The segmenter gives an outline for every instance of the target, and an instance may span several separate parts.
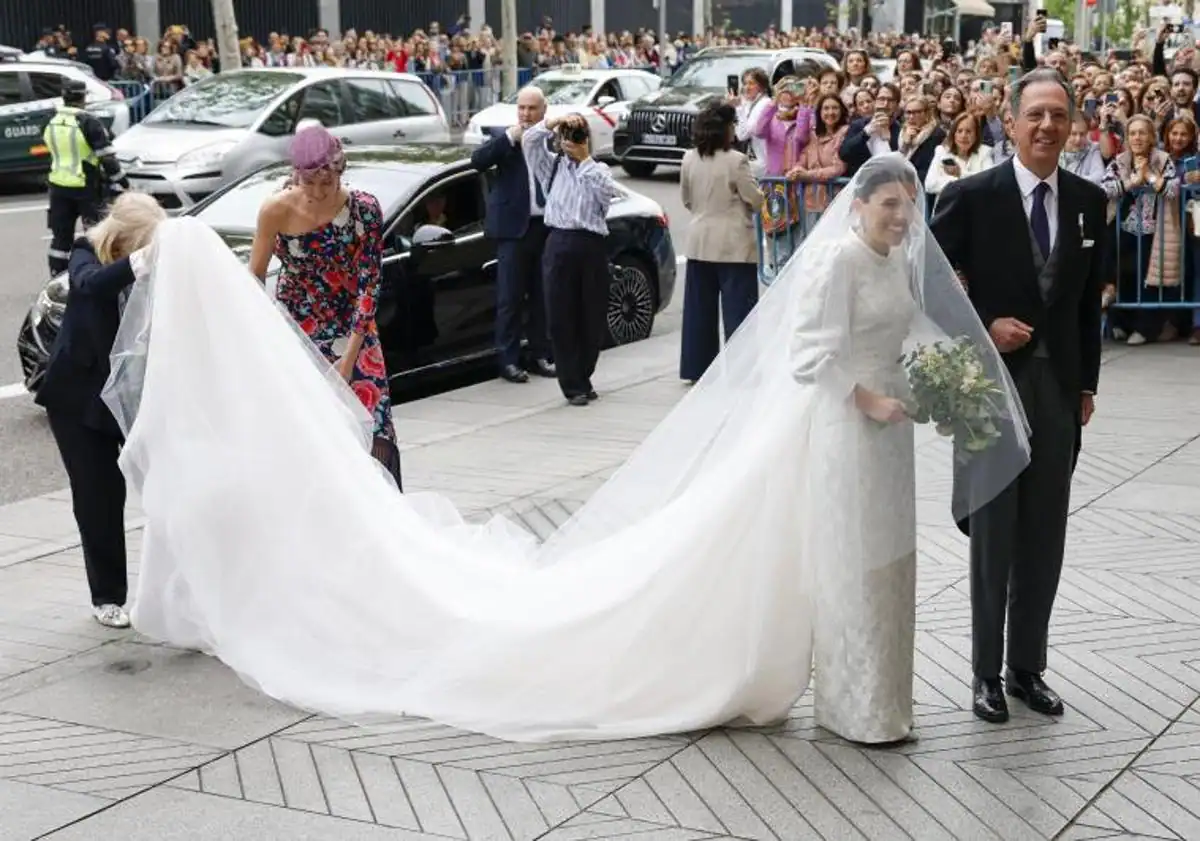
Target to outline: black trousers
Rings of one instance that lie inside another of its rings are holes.
[[[501,369],[509,365],[519,365],[521,361],[521,337],[525,334],[528,355],[533,360],[551,360],[551,353],[547,325],[546,300],[543,288],[543,254],[547,236],[547,230],[541,217],[533,216],[530,220],[527,232],[520,240],[498,240],[496,339],[496,348]]]
[[[1011,669],[1039,674],[1045,670],[1049,623],[1062,569],[1081,397],[1065,395],[1048,359],[1031,358],[1015,380],[1032,431],[1030,464],[1012,484],[970,518],[970,592],[972,611],[972,656],[974,676],[987,679],[1000,677],[1003,657]],[[1008,634],[1005,658],[1006,613]]]
[[[689,260],[686,267],[681,347],[680,378],[689,381],[699,380],[717,356],[721,347],[720,326],[723,321],[725,342],[729,339],[757,304],[759,287],[757,266],[752,263],[724,263]]]
[[[543,278],[550,335],[560,388],[567,398],[586,395],[593,390],[591,378],[594,373],[607,329],[607,311],[610,281],[605,237],[588,231],[549,229],[543,257]]]
[[[113,604],[124,605],[127,599],[128,584],[124,516],[126,485],[118,464],[121,441],[120,437],[86,426],[78,415],[48,409],[49,423],[69,479],[74,515],[80,534],[86,570],[93,605]]]
[[[82,218],[85,228],[98,223],[101,213],[101,200],[94,188],[64,188],[51,185],[49,189],[48,224],[51,234],[51,241],[48,253],[49,267],[52,277],[66,270],[78,220]]]

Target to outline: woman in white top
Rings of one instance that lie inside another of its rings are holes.
[[[937,196],[949,183],[963,177],[981,172],[993,165],[992,149],[982,143],[982,133],[978,119],[967,111],[954,119],[944,142],[936,149],[925,180],[925,190],[931,196]]]
[[[735,137],[739,143],[749,143],[748,152],[751,172],[756,179],[764,176],[767,155],[765,139],[756,135],[755,130],[759,123],[763,111],[772,101],[768,93],[770,84],[767,74],[760,68],[752,68],[743,74],[739,94],[731,94],[730,103],[734,105],[736,110]]]

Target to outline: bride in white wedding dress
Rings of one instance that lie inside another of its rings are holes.
[[[380,713],[417,715],[510,740],[613,739],[783,719],[808,685],[815,647],[818,720],[848,738],[871,742],[904,738],[911,726],[915,545],[913,427],[904,414],[905,376],[897,357],[915,335],[966,337],[976,344],[985,373],[1000,385],[996,407],[1010,422],[990,458],[969,463],[973,509],[1003,488],[1028,463],[1023,418],[1002,363],[922,220],[914,170],[900,155],[872,159],[838,198],[706,375],[577,515],[542,546],[507,520],[467,525],[444,497],[396,491],[369,454],[370,422],[357,400],[214,234],[195,219],[170,220],[159,229],[150,276],[135,285],[124,315],[106,399],[127,435],[121,466],[141,497],[147,524],[132,621],[147,636],[212,653],[266,694],[311,710],[352,719]],[[940,471],[951,474],[948,447]]]

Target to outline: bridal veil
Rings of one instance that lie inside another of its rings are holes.
[[[262,692],[302,707],[353,720],[376,714],[411,714],[508,739],[618,738],[691,730],[737,720],[760,724],[782,718],[807,687],[812,657],[813,557],[843,550],[819,524],[845,520],[823,487],[828,475],[857,469],[854,453],[839,451],[849,398],[825,381],[797,382],[797,355],[815,351],[835,362],[854,313],[826,272],[831,248],[855,229],[858,176],[836,200],[708,372],[577,515],[541,546],[510,521],[466,524],[448,499],[429,494],[399,494],[369,454],[369,420],[354,397],[213,231],[192,217],[169,220],[158,230],[150,275],[138,281],[126,305],[105,399],[127,435],[121,466],[140,497],[148,521],[133,613],[137,628],[151,637],[212,653]],[[964,338],[977,349],[981,373],[996,382],[995,416],[1003,433],[983,457],[956,458],[948,441],[934,443],[917,476],[924,488],[948,488],[953,467],[971,477],[956,517],[1001,491],[1028,462],[1028,444],[1016,392],[960,285],[923,223],[918,200],[902,247],[914,298],[927,314],[914,336]],[[863,168],[909,178],[911,166],[900,156],[886,156]],[[796,345],[796,321],[805,306],[813,340]],[[854,527],[870,530],[870,511]]]

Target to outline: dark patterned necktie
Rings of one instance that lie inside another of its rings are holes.
[[[1042,254],[1043,259],[1048,259],[1050,252],[1050,233],[1048,216],[1045,204],[1045,200],[1050,189],[1048,184],[1044,181],[1038,183],[1034,192],[1030,218],[1032,232]]]

